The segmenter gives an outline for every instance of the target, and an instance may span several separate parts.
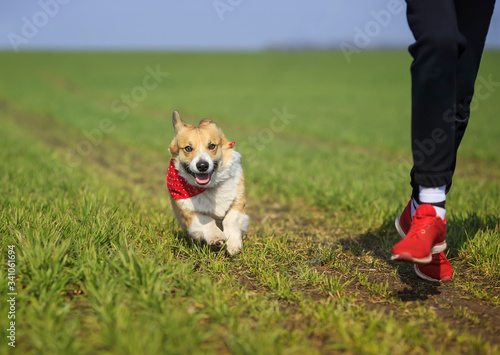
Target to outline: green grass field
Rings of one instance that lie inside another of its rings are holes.
[[[441,285],[418,280],[411,266],[389,261],[392,245],[400,239],[392,223],[410,198],[410,55],[402,52],[361,52],[348,65],[341,52],[212,54],[0,53],[0,119],[1,195],[0,252],[1,336],[0,354],[393,354],[500,354],[500,246],[499,223],[500,201],[500,52],[485,52],[480,72],[471,120],[460,154],[454,185],[448,199],[448,255],[456,272],[453,282]],[[170,210],[165,180],[169,156],[167,147],[172,137],[171,113],[176,108],[186,122],[196,123],[205,116],[216,121],[243,156],[251,228],[245,239],[243,253],[233,258],[191,243],[181,231]],[[15,348],[9,347],[9,298],[15,292]],[[15,277],[9,277],[7,260],[15,256]]]

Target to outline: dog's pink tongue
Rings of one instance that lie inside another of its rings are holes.
[[[195,174],[195,179],[198,184],[207,184],[210,180],[210,175],[208,174]]]

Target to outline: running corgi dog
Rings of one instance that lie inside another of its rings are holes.
[[[171,157],[167,175],[167,185],[170,195],[172,209],[182,228],[197,242],[205,241],[208,245],[221,248],[225,245],[228,255],[235,255],[241,251],[243,244],[243,237],[249,228],[249,218],[245,212],[246,205],[244,179],[241,163],[241,155],[234,150],[234,142],[230,142],[214,122],[208,119],[202,119],[197,127],[184,123],[176,110],[172,118],[174,130],[174,136],[169,146]]]

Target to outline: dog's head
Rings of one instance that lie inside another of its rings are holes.
[[[174,111],[172,119],[175,135],[169,146],[169,150],[175,162],[176,167],[180,173],[191,185],[205,187],[211,187],[216,180],[218,170],[224,167],[230,160],[232,154],[234,141],[231,144],[214,122],[208,119],[201,120],[197,128],[182,121],[177,111]]]

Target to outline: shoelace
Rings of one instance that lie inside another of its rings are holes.
[[[427,220],[428,219],[433,217],[423,216],[419,216],[415,214],[414,214],[412,223],[410,229],[407,234],[407,238],[414,239],[420,239],[426,232],[430,227],[430,225]]]

